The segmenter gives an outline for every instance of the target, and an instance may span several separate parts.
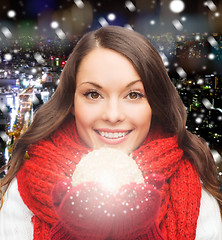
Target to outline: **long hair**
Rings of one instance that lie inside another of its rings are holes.
[[[186,109],[168,75],[161,58],[156,50],[145,37],[131,30],[115,26],[108,26],[86,34],[81,39],[76,45],[67,62],[60,77],[60,82],[56,91],[52,98],[38,110],[31,125],[28,129],[15,143],[13,147],[12,157],[9,164],[9,169],[7,174],[1,181],[2,186],[9,184],[19,170],[24,160],[24,155],[27,150],[29,145],[47,137],[59,127],[71,113],[71,109],[74,103],[74,98],[76,83],[76,74],[82,59],[91,51],[95,48],[101,47],[113,50],[125,56],[133,65],[140,77],[143,83],[148,101],[152,109],[153,114],[151,127],[158,123],[167,132],[177,135],[179,147],[183,149],[185,155],[196,167],[203,185],[218,201],[221,208],[222,204],[222,197],[219,188],[219,183],[216,165],[206,142],[201,138],[193,134],[186,130]]]

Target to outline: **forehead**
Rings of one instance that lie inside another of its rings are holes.
[[[132,66],[130,67],[133,67],[132,63],[126,57],[120,53],[111,49],[101,47],[97,47],[93,49],[83,58],[81,62],[78,70],[80,71],[80,68],[87,67],[88,69],[88,63],[99,66],[106,66],[106,64],[110,64],[112,66],[118,65],[118,63],[120,63],[125,65],[127,64]]]
[[[99,47],[94,49],[87,55],[82,60],[78,69],[77,76],[77,83],[84,81],[92,81],[101,82],[107,81],[119,84],[123,83],[127,84],[131,81],[139,80],[140,78],[133,65],[126,57],[116,51],[104,48]]]

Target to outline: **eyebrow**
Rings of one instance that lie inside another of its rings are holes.
[[[87,82],[89,81],[85,82],[84,82],[79,85],[88,84],[90,84],[100,89],[103,89],[101,88],[103,87],[98,84],[93,82]],[[137,80],[133,81],[126,85],[126,88],[130,87],[138,82],[142,82],[142,80],[138,79],[140,80]]]
[[[100,85],[93,82],[84,82],[80,84],[80,86],[84,84],[89,84],[101,89],[103,87],[101,86]]]

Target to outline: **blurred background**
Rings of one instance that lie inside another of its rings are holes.
[[[60,75],[70,53],[81,36],[87,32],[108,25],[119,25],[136,31],[147,37],[159,52],[170,77],[178,91],[187,109],[188,116],[187,127],[191,132],[204,138],[208,143],[217,164],[219,173],[222,177],[222,163],[221,159],[222,151],[222,0],[204,1],[198,0],[194,1],[188,0],[136,0],[128,1],[94,0],[90,1],[80,0],[0,0],[0,143],[0,166],[4,165],[10,158],[12,143],[29,127],[35,113],[41,105],[48,101],[55,91],[58,84]]]

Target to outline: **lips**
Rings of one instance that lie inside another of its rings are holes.
[[[115,139],[123,137],[127,135],[130,131],[122,132],[111,132],[97,131],[97,133],[101,135],[103,137],[105,137],[111,139]]]
[[[112,130],[108,129],[110,130],[95,130],[98,135],[99,139],[105,143],[108,144],[118,144],[125,140],[128,136],[128,135],[132,130],[125,131],[121,130]]]

